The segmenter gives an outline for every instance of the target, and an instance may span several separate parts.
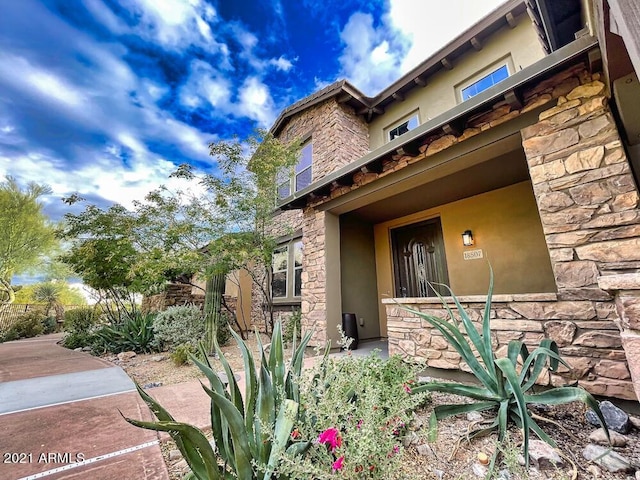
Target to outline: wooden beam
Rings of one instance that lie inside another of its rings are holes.
[[[362,174],[363,173],[374,173],[378,174],[382,172],[382,164],[379,162],[373,162],[361,167]]]
[[[476,51],[480,51],[482,48],[482,44],[480,40],[479,40],[477,36],[475,36],[471,38],[470,42],[472,46]]]
[[[513,110],[520,110],[523,106],[522,100],[515,90],[510,90],[504,94],[504,98],[506,102],[510,105]]]
[[[399,147],[396,151],[397,155],[415,157],[420,153],[417,143],[410,143]]]
[[[445,69],[446,68],[448,70],[452,70],[453,68],[453,66],[449,59],[446,57],[445,57],[441,59],[441,63]]]
[[[401,102],[404,100],[404,96],[400,93],[398,92],[396,92],[392,94],[392,98],[397,101],[400,102]]]
[[[608,3],[612,14],[616,22],[619,34],[622,38],[626,47],[629,57],[634,67],[636,74],[640,75],[640,4],[635,0],[609,0]]]
[[[345,177],[341,177],[335,180],[330,185],[334,188],[338,188],[348,186],[346,187],[353,185],[353,181],[352,176],[349,176]]]
[[[588,62],[590,73],[601,72],[603,67],[603,63],[601,50],[598,48],[588,51]]]
[[[348,102],[352,97],[352,96],[346,93],[343,93],[337,97],[337,102],[341,104],[344,103]]]
[[[417,77],[414,79],[414,83],[419,86],[424,87],[427,85],[427,81],[425,80],[421,77]]]
[[[517,22],[512,12],[510,12],[506,14],[505,18],[508,24],[512,29],[516,27],[517,26]]]
[[[460,136],[462,132],[460,126],[451,122],[442,126],[442,128],[443,132],[447,135]]]

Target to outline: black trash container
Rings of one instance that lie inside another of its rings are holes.
[[[345,335],[353,339],[353,341],[350,346],[350,349],[353,350],[357,349],[359,340],[358,331],[357,318],[355,313],[342,313],[342,329]]]

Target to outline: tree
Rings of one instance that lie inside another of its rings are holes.
[[[87,301],[81,292],[73,288],[65,281],[50,282],[42,282],[26,285],[14,286],[15,294],[15,303],[26,304],[48,304],[49,302],[45,300],[39,300],[39,298],[48,298],[43,292],[49,287],[43,287],[46,285],[53,285],[59,289],[59,293],[57,298],[61,305],[65,306],[70,305],[86,305]]]
[[[124,288],[130,291],[147,294],[156,292],[169,280],[187,281],[197,275],[218,290],[209,292],[206,313],[210,330],[208,338],[212,338],[220,317],[223,282],[218,280],[231,271],[245,267],[269,299],[271,290],[265,283],[275,242],[269,231],[275,200],[276,174],[295,165],[299,151],[298,142],[286,144],[261,131],[242,142],[238,140],[210,144],[210,153],[217,159],[217,174],[201,174],[188,165],[182,165],[170,176],[187,182],[184,189],[172,189],[162,186],[148,194],[143,201],[136,202],[130,211],[117,204],[106,210],[90,205],[81,214],[66,214],[62,237],[75,240],[69,252],[64,258],[88,285],[98,290]],[[273,315],[271,307],[266,325],[273,326]],[[79,199],[74,197],[67,200],[74,203]]]
[[[16,180],[11,176],[7,176],[5,181],[0,184],[0,249],[0,303],[11,303],[15,297],[11,284],[11,279],[14,274],[20,274],[37,265],[45,255],[52,251],[57,243],[54,232],[54,226],[42,211],[42,205],[38,198],[51,192],[50,187],[30,182],[25,189],[21,189]]]

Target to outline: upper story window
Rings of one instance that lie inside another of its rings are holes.
[[[303,245],[301,239],[298,238],[282,244],[275,249],[273,255],[271,288],[274,301],[299,301],[301,295],[302,251]]]
[[[470,84],[466,84],[459,89],[461,100],[465,101],[475,96],[509,77],[509,69],[508,64],[504,63],[497,68],[495,68]]]
[[[385,133],[386,141],[391,141],[409,131],[415,128],[419,125],[419,117],[417,112],[416,112],[404,118],[399,122],[393,124],[386,128],[385,129]]]
[[[280,200],[288,197],[293,193],[301,190],[310,185],[312,181],[312,156],[313,150],[311,140],[309,140],[302,145],[299,159],[292,171],[286,170],[280,173],[277,178],[277,193]]]

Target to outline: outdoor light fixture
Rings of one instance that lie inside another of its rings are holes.
[[[472,232],[471,230],[467,230],[462,233],[463,245],[466,246],[472,246],[474,243]]]

